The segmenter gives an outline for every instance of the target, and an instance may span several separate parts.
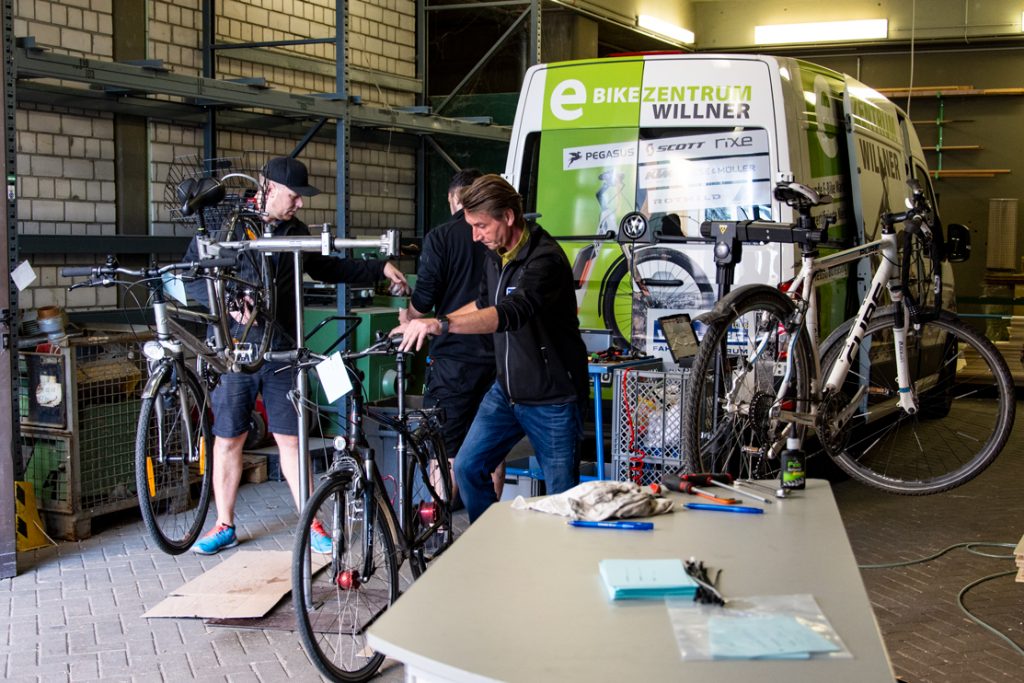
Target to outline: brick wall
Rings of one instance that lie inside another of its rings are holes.
[[[18,227],[24,234],[111,235],[116,233],[114,164],[119,151],[114,148],[112,115],[23,105],[18,111]],[[349,233],[397,227],[411,234],[415,226],[414,151],[397,145],[356,143],[349,152]],[[16,4],[15,35],[34,35],[38,44],[55,52],[100,59],[113,58],[112,0],[21,0]],[[392,75],[415,77],[415,0],[349,0],[348,60],[351,65]],[[332,37],[335,33],[335,0],[218,0],[217,43]],[[333,43],[260,49],[257,56],[244,57],[229,51],[218,53],[218,77],[264,77],[273,88],[289,92],[335,92]],[[162,60],[175,74],[201,74],[201,0],[146,0],[148,29],[147,58]],[[173,224],[166,204],[166,181],[176,158],[202,153],[202,129],[153,121],[148,126],[151,234],[188,235],[192,228]],[[32,255],[32,261],[40,275],[35,285],[20,296],[23,309],[53,304],[75,307],[109,307],[116,304],[116,289],[80,289],[68,295],[56,271],[63,262],[91,262],[103,256]],[[316,141],[308,145],[301,157],[311,169],[313,182],[325,192],[309,201],[301,216],[308,223],[335,222],[335,147],[332,141]],[[276,137],[261,131],[224,131],[219,131],[219,156],[234,156],[253,151],[261,161],[273,155],[290,153],[300,137]],[[349,95],[358,95],[367,106],[407,106],[416,102],[413,94],[350,81]]]
[[[34,36],[38,44],[45,46],[57,53],[109,59],[113,57],[112,24],[112,0],[21,0],[16,2],[14,28],[16,37]]]

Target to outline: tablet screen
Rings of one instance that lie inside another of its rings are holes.
[[[696,355],[699,343],[692,326],[689,314],[682,313],[663,317],[658,319],[673,359],[677,364]]]

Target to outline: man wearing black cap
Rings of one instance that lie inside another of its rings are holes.
[[[200,554],[212,554],[239,544],[234,526],[234,509],[242,471],[242,455],[257,394],[261,394],[269,420],[269,429],[278,445],[281,468],[297,506],[299,501],[298,460],[298,416],[287,395],[294,385],[294,371],[275,372],[285,366],[279,363],[265,363],[257,373],[224,375],[210,397],[214,414],[213,488],[217,507],[217,525],[193,546],[193,551]],[[303,198],[319,194],[320,190],[310,185],[305,164],[291,157],[276,157],[267,162],[261,174],[261,188],[256,198],[256,206],[262,206],[263,220],[273,226],[273,237],[309,235],[308,227],[294,216],[303,205]],[[391,281],[393,291],[408,292],[408,284],[403,274],[389,261],[344,259],[308,253],[303,260],[303,271],[314,279],[329,283],[378,281],[384,277]],[[293,261],[289,256],[276,259],[276,300],[283,303],[277,308],[272,348],[295,348],[289,336],[295,328],[293,269]],[[331,539],[316,521],[311,544],[315,552],[330,553]],[[244,312],[232,312],[238,325],[246,322]]]

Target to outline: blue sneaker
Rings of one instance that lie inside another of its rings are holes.
[[[310,546],[312,551],[321,554],[331,554],[333,547],[333,543],[331,538],[326,532],[319,519],[314,521],[311,525]]]
[[[229,548],[237,546],[239,542],[234,527],[223,524],[219,524],[199,541],[198,540],[192,548],[193,552],[203,555],[212,555]]]

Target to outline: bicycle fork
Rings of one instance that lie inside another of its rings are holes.
[[[899,407],[908,414],[916,414],[918,407],[910,376],[907,343],[910,320],[909,310],[904,304],[904,292],[895,274],[895,265],[898,252],[895,232],[881,235],[881,259],[870,286],[869,292],[859,310],[854,323],[845,341],[843,349],[824,386],[824,392],[836,392],[844,381],[856,361],[861,379],[857,392],[839,417],[839,423],[844,425],[869,390],[871,363],[865,352],[861,347],[868,323],[880,303],[882,291],[887,290],[894,305],[897,320],[892,332],[894,340],[894,352],[897,374],[897,397]]]

